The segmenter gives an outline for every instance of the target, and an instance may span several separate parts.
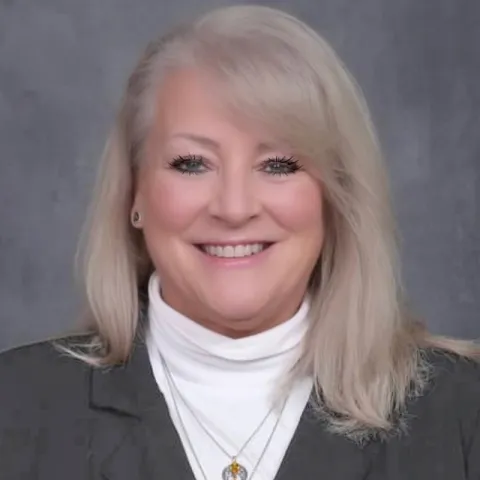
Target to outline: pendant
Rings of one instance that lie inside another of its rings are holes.
[[[248,474],[247,469],[237,462],[235,458],[233,458],[231,464],[224,468],[222,472],[222,480],[247,480]]]

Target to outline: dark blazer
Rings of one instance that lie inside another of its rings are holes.
[[[80,361],[60,353],[50,344],[46,342],[15,349],[0,355],[0,480],[193,480],[193,475],[176,431],[170,419],[167,407],[154,379],[144,344],[139,341],[128,364],[106,370],[94,369]],[[480,368],[470,362],[430,352],[434,375],[426,393],[408,406],[408,433],[385,441],[371,441],[362,448],[342,437],[327,432],[319,421],[315,420],[307,406],[275,480],[480,480]]]

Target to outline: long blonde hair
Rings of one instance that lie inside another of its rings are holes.
[[[326,206],[326,237],[324,246],[310,282],[312,304],[310,312],[311,327],[302,356],[291,377],[313,374],[319,405],[331,429],[358,439],[367,432],[392,430],[394,414],[401,411],[409,394],[421,391],[426,379],[426,362],[422,353],[428,347],[448,350],[463,355],[478,356],[478,347],[472,342],[449,339],[430,334],[407,312],[399,276],[395,222],[391,213],[388,183],[380,150],[363,96],[354,81],[326,41],[298,19],[278,10],[256,6],[237,6],[217,9],[175,30],[149,45],[130,78],[113,130],[107,143],[81,250],[88,320],[94,335],[89,352],[82,357],[94,365],[111,365],[125,361],[129,356],[139,320],[140,294],[153,268],[141,236],[129,222],[137,167],[142,160],[143,147],[153,116],[154,95],[168,69],[185,66],[201,68],[215,79],[218,92],[231,110],[264,125],[292,146],[295,151],[315,163]]]

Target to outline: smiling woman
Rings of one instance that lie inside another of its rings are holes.
[[[313,478],[340,480],[480,479],[480,401],[479,348],[474,343],[433,336],[405,308],[396,256],[395,233],[384,166],[363,96],[329,45],[303,22],[280,11],[264,7],[244,6],[216,10],[150,44],[131,76],[104,155],[82,249],[87,321],[82,335],[16,349],[0,355],[0,382],[6,386],[0,399],[0,466],[8,479],[216,479],[231,480]]]
[[[144,160],[138,167],[136,190],[132,209],[141,216],[135,226],[142,230],[149,256],[161,275],[162,297],[169,305],[190,318],[214,331],[233,337],[255,334],[276,326],[294,315],[303,298],[323,241],[323,216],[320,184],[299,159],[292,155],[292,148],[269,142],[272,133],[257,123],[236,120],[225,107],[225,101],[219,93],[222,86],[213,73],[191,68],[180,67],[165,76],[157,98],[158,107],[147,141]]]

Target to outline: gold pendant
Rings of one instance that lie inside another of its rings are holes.
[[[223,469],[222,474],[222,480],[247,480],[248,474],[247,469],[237,462],[236,458],[233,458],[231,463]]]

